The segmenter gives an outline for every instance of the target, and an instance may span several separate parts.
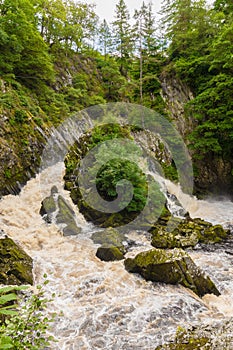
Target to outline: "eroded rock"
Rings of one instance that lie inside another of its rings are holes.
[[[180,284],[190,289],[201,297],[206,294],[211,294],[220,295],[220,293],[210,278],[205,276],[199,268],[195,264],[188,254],[181,249],[176,248],[172,250],[155,249],[140,253],[134,258],[129,258],[125,260],[125,267],[128,272],[138,273],[147,280],[172,284]]]
[[[41,206],[40,213],[46,222],[49,223],[55,222],[60,228],[64,236],[75,235],[79,234],[81,232],[81,228],[77,226],[75,219],[75,212],[61,195],[59,195],[58,190],[54,185],[51,190],[51,195],[43,200]]]

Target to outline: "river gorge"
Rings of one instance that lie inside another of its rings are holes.
[[[130,274],[125,270],[123,262],[102,262],[95,255],[97,245],[90,240],[91,233],[97,229],[85,220],[71,201],[68,192],[63,189],[63,181],[64,167],[63,163],[59,162],[45,170],[27,183],[22,189],[19,195],[10,195],[3,197],[0,203],[0,226],[6,233],[22,246],[27,253],[34,259],[34,279],[36,284],[42,283],[44,272],[48,275],[50,282],[46,287],[46,293],[56,295],[54,301],[50,304],[49,311],[54,311],[58,314],[52,332],[58,341],[52,349],[66,350],[70,349],[144,349],[151,350],[170,339],[175,333],[178,326],[184,326],[188,324],[209,323],[220,321],[233,316],[233,309],[231,301],[233,296],[233,282],[232,246],[229,242],[229,248],[221,246],[207,250],[200,249],[190,250],[189,253],[197,265],[209,275],[221,292],[221,296],[207,295],[201,298],[181,286],[174,286],[144,281],[139,275]],[[76,221],[82,232],[77,236],[63,237],[57,224],[46,224],[39,213],[42,199],[49,194],[51,189],[55,184],[59,191],[76,213]],[[167,181],[168,190],[176,195],[189,212],[192,217],[200,217],[211,222],[229,226],[232,225],[233,203],[227,199],[217,200],[198,200],[193,197],[184,195],[178,186]],[[128,256],[135,255],[135,252],[151,248],[149,240],[139,232],[135,231],[130,234],[138,244],[134,251],[128,252]]]

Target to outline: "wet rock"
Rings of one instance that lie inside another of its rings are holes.
[[[220,225],[213,225],[210,223],[200,219],[193,219],[188,218],[184,220],[173,218],[169,223],[169,229],[164,223],[160,224],[162,221],[150,230],[151,234],[151,244],[156,248],[180,248],[195,247],[197,243],[212,244],[219,243],[225,240],[229,237],[230,231],[225,229]]]
[[[124,259],[124,255],[121,250],[117,247],[111,246],[113,247],[103,245],[97,249],[96,255],[100,260],[105,261],[111,261],[122,260]]]
[[[63,232],[64,236],[75,235],[80,234],[81,230],[76,224],[74,217],[75,217],[75,214],[72,208],[66,203],[65,199],[61,196],[59,196],[58,199],[58,212],[56,218],[56,222],[59,224],[63,224],[67,225],[63,228]]]
[[[91,237],[94,243],[97,244],[101,244],[101,245],[97,250],[96,256],[100,259],[104,261],[107,261],[122,260],[126,251],[123,242],[127,241],[126,240],[126,237],[115,229],[111,228],[108,228],[103,231],[94,232]]]
[[[199,268],[197,267],[188,254],[181,249],[176,248],[172,250],[155,249],[140,253],[133,259],[129,258],[125,260],[125,267],[127,271],[140,274],[147,280],[172,284],[180,284],[190,289],[200,297],[206,294],[211,294],[220,295],[220,293],[210,278],[205,276]]]
[[[91,238],[95,244],[99,244],[103,245],[104,244],[109,246],[113,246],[117,247],[121,249],[125,249],[124,248],[123,242],[126,241],[126,236],[115,229],[113,228],[108,228],[102,231],[98,231],[93,233]]]
[[[212,322],[209,324],[200,324],[196,326],[189,326],[187,329],[179,327],[176,334],[175,338],[171,340],[169,344],[160,345],[154,350],[183,350],[181,349],[190,350],[202,349],[215,350],[231,350],[233,347],[233,321],[231,317],[230,319]]]
[[[60,228],[64,235],[64,236],[75,235],[79,234],[81,232],[81,228],[78,227],[75,220],[75,213],[63,197],[58,193],[58,189],[54,185],[51,189],[51,195],[43,200],[41,206],[40,213],[43,217],[46,222],[49,223],[55,222]]]
[[[21,247],[16,244],[13,240],[6,236],[2,236],[0,239],[0,283],[5,284],[19,285],[24,284],[33,284],[33,277],[32,273],[33,263],[32,258],[25,253]]]
[[[56,186],[53,186],[51,190],[51,195],[43,200],[42,203],[40,211],[40,215],[42,215],[46,222],[51,223],[52,221],[52,213],[54,213],[55,212],[57,208],[54,196],[54,194],[58,193],[58,190]]]

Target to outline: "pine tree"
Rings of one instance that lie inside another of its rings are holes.
[[[126,76],[128,71],[133,51],[133,42],[132,29],[130,23],[130,15],[127,7],[124,0],[119,0],[119,2],[116,6],[116,11],[115,9],[116,17],[115,15],[116,20],[112,23],[115,34],[114,40],[116,55],[119,57],[121,73]]]
[[[108,54],[112,53],[113,45],[112,35],[111,30],[106,20],[104,19],[102,23],[100,24],[99,33],[99,41],[100,49],[106,60],[107,54]]]
[[[159,72],[161,65],[161,57],[159,57],[156,35],[155,24],[155,20],[153,14],[151,1],[147,6],[143,0],[142,7],[141,5],[140,11],[136,10],[134,15],[135,23],[134,30],[136,41],[136,53],[138,57],[138,65],[135,61],[135,79],[139,79],[139,84],[140,104],[146,104],[151,108],[152,99],[154,99],[154,94],[157,89],[159,84],[158,79]]]

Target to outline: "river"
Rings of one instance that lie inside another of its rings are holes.
[[[233,264],[231,246],[227,250],[222,247],[211,251],[199,249],[189,252],[196,263],[212,278],[222,295],[218,297],[211,295],[207,295],[201,299],[181,286],[173,286],[143,281],[141,277],[134,274],[129,274],[124,268],[123,262],[102,262],[95,255],[97,247],[90,238],[91,234],[95,229],[92,225],[86,222],[73,205],[67,192],[63,190],[62,181],[63,167],[60,162],[43,171],[41,175],[30,180],[22,189],[19,195],[7,195],[0,202],[0,228],[21,245],[34,261],[34,279],[36,284],[43,283],[43,274],[46,273],[50,282],[45,288],[48,295],[55,293],[55,300],[49,305],[49,310],[57,312],[57,317],[52,330],[53,334],[58,341],[53,345],[52,349],[63,350],[108,349],[123,350],[152,350],[158,345],[167,341],[175,332],[178,325],[185,326],[189,323],[211,322],[233,316]],[[82,229],[82,233],[74,237],[63,237],[56,224],[46,224],[39,214],[42,199],[50,194],[50,190],[53,185],[57,186],[59,190],[76,212],[77,223]],[[233,224],[233,202],[224,199],[220,202],[215,200],[200,200],[184,195],[178,186],[168,182],[167,186],[169,191],[175,194],[190,213],[191,217],[200,217],[209,221],[226,225]],[[149,242],[138,233],[133,231],[134,239],[139,241],[139,249],[150,249]]]

